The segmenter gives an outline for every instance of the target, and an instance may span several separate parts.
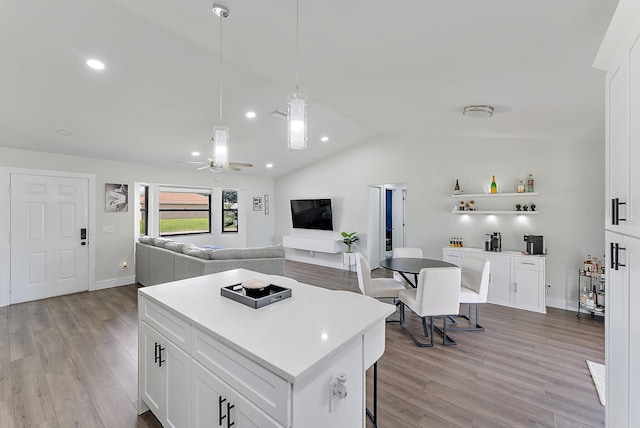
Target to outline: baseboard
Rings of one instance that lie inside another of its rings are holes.
[[[546,302],[546,306],[560,309],[569,310],[577,310],[577,302],[568,302],[563,299],[557,299],[549,298],[547,295]]]
[[[115,287],[135,283],[135,275],[123,277],[108,279],[106,280],[96,281],[95,285],[90,291],[98,290],[103,289]]]

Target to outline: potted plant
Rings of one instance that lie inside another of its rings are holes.
[[[352,245],[360,239],[356,235],[357,232],[346,233],[348,232],[341,232],[341,235],[343,239],[343,243],[348,246],[347,247],[347,253],[351,253],[352,251]]]

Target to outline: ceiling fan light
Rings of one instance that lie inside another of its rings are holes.
[[[299,93],[294,93],[289,95],[288,114],[288,148],[293,149],[305,149],[307,146],[307,111],[306,96]]]
[[[229,162],[229,150],[228,146],[229,142],[229,130],[227,127],[217,126],[213,128],[214,130],[214,138],[213,136],[214,145],[213,162],[215,167],[224,167],[228,166]]]

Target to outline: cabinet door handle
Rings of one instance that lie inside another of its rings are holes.
[[[226,398],[221,397],[223,396],[219,396],[219,414],[218,412],[219,418],[219,426],[222,426],[222,423],[225,418],[227,418],[227,414],[223,415],[223,403],[227,401]]]
[[[619,267],[625,267],[626,265],[627,264],[620,263],[619,260],[619,250],[626,251],[626,248],[622,247],[621,248],[617,242],[615,245],[615,270],[618,270]]]
[[[229,403],[227,403],[227,416],[226,414],[227,420],[227,428],[231,428],[236,423],[231,421],[231,408],[232,410],[235,406]]]
[[[517,294],[518,290],[518,284],[516,281],[514,285],[515,285],[515,291]]]
[[[160,343],[159,345],[158,343],[158,357],[159,367],[162,367],[162,363],[166,362],[166,360],[163,360],[162,357],[162,350],[163,352],[166,348],[161,347]]]
[[[619,215],[619,206],[622,205],[626,205],[626,202],[621,202],[620,203],[619,198],[614,198],[610,201],[612,201],[611,212],[612,221],[612,225],[619,225],[619,221],[626,221],[626,219],[624,218],[620,218]]]
[[[615,256],[615,246],[614,242],[610,242],[610,262],[611,260],[610,268],[615,270],[616,269]]]
[[[535,263],[529,262],[521,262],[521,264],[530,265],[536,265]]]
[[[154,359],[154,363],[157,363],[159,359],[158,352],[159,345],[158,342],[155,342],[154,351],[155,354]]]

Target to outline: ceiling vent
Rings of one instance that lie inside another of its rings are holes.
[[[280,108],[276,108],[276,109],[270,112],[270,116],[278,119],[286,121],[288,118],[288,111],[285,109]]]

